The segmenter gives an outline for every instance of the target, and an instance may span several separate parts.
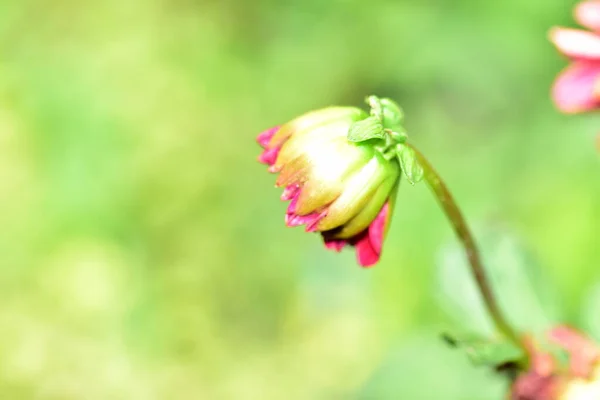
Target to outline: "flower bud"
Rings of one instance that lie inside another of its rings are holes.
[[[390,157],[385,151],[395,139],[389,139],[391,132],[384,132],[382,124],[373,128],[357,142],[348,140],[349,131],[355,124],[372,117],[361,109],[352,107],[330,107],[305,114],[283,125],[269,129],[258,136],[257,141],[265,149],[259,157],[259,161],[270,166],[268,171],[279,174],[275,186],[283,188],[282,200],[290,201],[285,218],[286,225],[291,226],[305,225],[308,232],[320,232],[328,249],[339,251],[346,245],[355,246],[359,265],[371,266],[379,260],[384,237],[388,227],[400,178],[400,166],[396,157]]]

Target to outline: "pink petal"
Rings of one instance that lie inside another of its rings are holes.
[[[275,133],[279,130],[279,126],[275,126],[265,131],[258,135],[257,140],[258,143],[264,148],[266,148],[271,139]]]
[[[314,232],[318,230],[318,224],[320,220],[324,218],[327,214],[326,210],[323,212],[315,212],[305,216],[306,232]]]
[[[341,250],[349,243],[345,240],[341,239],[329,239],[323,238],[325,247],[330,250],[336,251],[337,252],[341,252]]]
[[[600,36],[595,33],[582,30],[565,28],[553,28],[550,32],[550,39],[558,49],[562,53],[571,58],[580,59],[586,59],[591,60],[596,59],[600,59]]]
[[[386,202],[380,211],[377,216],[370,225],[368,229],[368,233],[369,239],[373,248],[377,254],[381,254],[382,246],[384,238],[386,225],[388,220],[389,208],[389,202]]]
[[[258,161],[264,164],[270,165],[272,166],[276,161],[278,154],[280,150],[280,147],[274,147],[276,148],[267,149],[258,157]]]
[[[359,234],[347,240],[329,238],[329,232],[324,232],[323,237],[325,248],[339,252],[347,244],[355,247],[358,263],[364,267],[369,267],[375,264],[379,261],[387,223],[389,220],[390,204],[388,200],[383,206],[378,214],[369,226],[369,227]]]
[[[285,224],[286,226],[291,227],[299,226],[304,224],[303,217],[295,214],[292,214],[286,213],[285,218]]]
[[[267,170],[271,173],[277,173],[281,171],[282,167],[278,167],[274,165],[270,165]]]
[[[567,326],[558,326],[549,331],[547,335],[550,341],[560,346],[568,352],[570,356],[570,369],[572,374],[579,377],[588,378],[593,371],[594,365],[600,358],[600,349],[590,340],[578,331]]]
[[[306,224],[306,231],[309,232],[316,231],[318,222],[326,215],[326,212],[314,212],[307,215],[297,215],[295,212],[297,203],[300,193],[300,188],[296,185],[290,185],[284,191],[284,195],[291,198],[291,201],[286,212],[285,220],[285,224],[290,227],[298,226]]]
[[[364,267],[369,267],[375,264],[379,261],[380,255],[373,247],[369,238],[369,235],[365,232],[355,243],[354,245],[356,249],[357,260],[360,265]]]
[[[281,196],[281,200],[284,201],[288,201],[293,199],[298,196],[300,190],[299,185],[295,184],[293,185],[287,186],[284,190]]]
[[[292,196],[291,201],[289,205],[288,206],[286,213],[289,214],[295,214],[296,208],[296,206],[300,192],[299,190],[295,192],[293,198]]]
[[[320,219],[321,219],[326,215],[323,213],[315,213],[317,212],[306,215],[299,215],[291,213],[286,213],[285,220],[286,225],[290,227],[298,226],[306,224],[306,232],[316,231],[316,226]]]
[[[600,63],[576,62],[567,68],[559,75],[554,84],[552,91],[552,97],[558,108],[562,111],[568,113],[574,113],[591,110],[596,108],[600,105],[598,99],[594,92],[600,73]]]
[[[576,6],[574,13],[575,14],[575,18],[579,24],[593,30],[600,31],[600,1],[584,1]]]

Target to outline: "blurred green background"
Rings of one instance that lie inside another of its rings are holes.
[[[359,269],[350,250],[339,255],[325,251],[318,236],[283,227],[284,209],[273,179],[255,159],[260,151],[254,140],[259,132],[309,110],[333,104],[361,105],[367,94],[393,97],[404,107],[409,135],[439,169],[481,238],[486,259],[498,272],[519,270],[556,305],[553,317],[600,332],[600,320],[584,317],[600,308],[600,184],[594,139],[600,122],[598,116],[562,116],[553,108],[548,94],[553,78],[566,63],[546,40],[547,30],[555,24],[571,25],[571,1],[376,0],[370,1],[180,0],[82,1],[2,0],[0,12],[0,399],[442,399],[501,399],[505,384],[486,370],[472,368],[463,354],[447,348],[438,337],[442,330],[470,328],[468,307],[479,308],[478,297],[466,297],[464,263],[450,228],[425,185],[402,187],[381,263],[370,270]],[[511,315],[518,312],[525,286],[502,292],[513,301]]]

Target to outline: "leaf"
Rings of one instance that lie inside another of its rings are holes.
[[[600,283],[593,286],[585,298],[581,317],[582,325],[593,338],[600,341]]]
[[[356,122],[351,125],[347,137],[349,141],[354,142],[360,142],[372,139],[384,139],[385,135],[381,121],[376,117],[372,116],[365,119]]]
[[[418,400],[428,400],[433,399],[456,400],[474,399],[481,400],[494,400],[501,399],[506,390],[505,378],[495,374],[490,374],[487,368],[473,368],[467,357],[454,349],[450,349],[436,337],[435,332],[424,330],[405,335],[396,342],[392,342],[381,357],[380,362],[354,398],[358,400],[395,400],[399,399]],[[430,384],[435,382],[435,388]]]
[[[417,183],[423,179],[424,172],[422,167],[417,160],[416,154],[412,148],[403,144],[399,144],[397,147],[397,154],[400,164],[402,170],[404,174],[410,183],[413,184]]]
[[[452,346],[464,350],[470,361],[476,366],[486,366],[495,368],[509,363],[513,363],[523,359],[524,355],[521,349],[511,342],[504,339],[491,339],[473,334],[457,335],[444,334],[443,337],[446,342]]]
[[[563,318],[559,305],[556,301],[554,288],[542,273],[542,269],[538,262],[518,239],[511,232],[500,226],[487,227],[478,231],[476,235],[485,270],[500,307],[511,325],[521,332],[539,333],[544,332]],[[494,329],[473,278],[463,248],[456,242],[442,250],[438,263],[439,303],[454,319],[457,325],[464,329],[486,335],[491,335]]]

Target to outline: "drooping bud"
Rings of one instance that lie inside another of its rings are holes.
[[[327,248],[339,251],[346,245],[355,246],[359,264],[363,266],[373,265],[379,260],[384,237],[388,227],[401,174],[401,169],[396,146],[406,140],[401,124],[403,116],[400,108],[392,101],[371,96],[366,100],[371,106],[370,114],[356,107],[330,107],[307,113],[285,124],[268,130],[259,135],[258,142],[264,149],[258,161],[268,165],[270,172],[279,173],[275,185],[284,189],[282,199],[290,202],[286,214],[286,225],[291,226],[305,225],[307,231],[320,232]]]

